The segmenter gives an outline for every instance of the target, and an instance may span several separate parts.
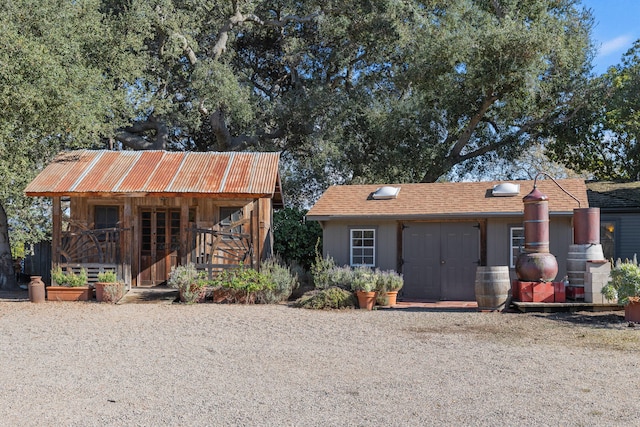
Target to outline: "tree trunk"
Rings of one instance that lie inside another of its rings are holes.
[[[0,202],[0,289],[5,290],[10,290],[17,289],[18,287],[13,266],[8,230],[8,221],[6,213],[2,204]]]

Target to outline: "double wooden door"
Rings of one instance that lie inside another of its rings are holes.
[[[403,232],[403,265],[402,269],[405,283],[402,289],[402,297],[409,299],[428,300],[475,300],[475,272],[480,260],[479,230],[477,223],[467,222],[459,223],[413,223],[406,226]]]
[[[166,284],[172,266],[176,266],[179,260],[180,240],[180,209],[161,209],[155,208],[141,210],[140,239],[140,275],[139,286],[154,286]]]

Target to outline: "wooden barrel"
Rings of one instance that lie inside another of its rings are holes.
[[[506,266],[482,266],[477,268],[476,273],[475,288],[476,302],[477,300],[479,310],[488,310],[492,311],[508,309],[511,288],[510,283],[509,268]]]
[[[569,246],[569,252],[567,258],[567,275],[570,284],[576,286],[583,286],[585,282],[586,262],[592,260],[605,260],[601,244],[573,244]]]

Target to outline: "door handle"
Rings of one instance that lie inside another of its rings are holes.
[[[445,260],[441,260],[441,264],[444,265],[446,263]]]

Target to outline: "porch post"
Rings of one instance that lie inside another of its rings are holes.
[[[134,230],[133,227],[133,203],[131,198],[125,198],[124,203],[122,227],[124,230],[122,236],[122,246],[123,256],[122,263],[123,271],[122,269],[123,278],[128,288],[131,289],[132,283],[132,243]]]
[[[51,248],[52,262],[51,269],[58,265],[60,260],[61,229],[62,225],[61,220],[61,197],[52,197],[52,243]]]
[[[180,198],[180,203],[180,265],[187,265],[188,261],[188,256],[187,252],[189,244],[187,244],[189,233],[188,227],[189,225],[189,198]]]
[[[259,228],[260,218],[259,199],[254,199],[252,204],[251,219],[251,237],[253,250],[252,263],[252,267],[258,271],[261,258],[262,246],[260,240],[260,230]]]

